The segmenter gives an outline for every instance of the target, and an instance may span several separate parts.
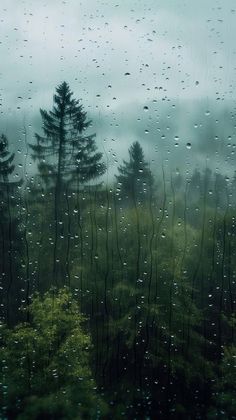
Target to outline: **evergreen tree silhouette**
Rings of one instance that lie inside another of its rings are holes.
[[[131,146],[129,150],[129,161],[123,161],[123,165],[119,166],[118,169],[119,173],[116,177],[121,194],[122,197],[130,198],[136,201],[144,201],[145,197],[147,198],[152,193],[152,189],[154,181],[153,176],[150,169],[148,164],[145,160],[143,151],[140,143],[136,140]]]
[[[64,81],[56,89],[56,93],[53,100],[54,102],[52,111],[40,110],[43,123],[43,135],[35,134],[36,140],[36,144],[31,144],[32,154],[33,159],[38,160],[38,167],[40,175],[47,186],[55,187],[58,199],[64,185],[76,181],[80,185],[96,178],[105,172],[105,164],[101,162],[102,154],[98,152],[95,142],[95,134],[85,136],[85,132],[92,122],[87,119],[87,115],[79,101],[74,99],[68,84]]]
[[[87,182],[95,179],[105,172],[105,166],[102,160],[102,153],[98,152],[95,142],[95,134],[90,134],[86,135],[85,132],[89,127],[92,121],[87,120],[87,115],[79,101],[73,98],[73,94],[70,89],[67,83],[63,81],[56,89],[53,101],[54,103],[51,111],[40,109],[43,125],[43,135],[35,134],[36,140],[36,144],[31,144],[32,154],[33,159],[38,160],[38,165],[39,173],[47,190],[53,189],[54,195],[54,216],[55,233],[53,263],[53,279],[54,283],[58,284],[58,270],[63,268],[63,262],[58,267],[59,258],[58,247],[59,231],[63,237],[63,230],[62,221],[64,217],[63,204],[63,195],[68,196],[69,187],[76,188],[78,192],[81,186]]]
[[[18,224],[13,207],[13,202],[16,195],[17,186],[20,186],[20,181],[15,181],[9,178],[13,174],[15,167],[14,162],[14,153],[10,153],[8,149],[9,145],[7,137],[3,134],[0,135],[0,247],[1,251],[0,266],[0,281],[3,292],[1,302],[1,317],[9,323],[15,322],[17,314],[16,308],[17,310],[20,305],[20,286],[19,282],[21,279],[19,273],[19,263],[17,257],[17,252],[19,248],[19,229]]]

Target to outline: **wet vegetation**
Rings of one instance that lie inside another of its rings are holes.
[[[27,150],[37,164],[37,171],[32,178],[24,177],[16,182],[13,177],[14,161],[5,134],[0,137],[0,190],[1,210],[0,235],[0,276],[2,296],[1,309],[1,419],[169,419],[236,419],[235,311],[236,287],[236,179],[213,171],[209,165],[199,169],[193,167],[186,174],[178,170],[172,171],[163,161],[156,176],[150,165],[139,142],[135,140],[118,166],[115,178],[106,177],[107,162],[97,147],[95,134],[91,134],[91,124],[81,103],[75,99],[66,82],[57,86],[52,111],[40,110],[42,130],[29,140],[25,131]]]

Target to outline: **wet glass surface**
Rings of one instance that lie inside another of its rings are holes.
[[[0,81],[0,250],[1,329],[0,418],[9,419],[236,419],[235,279],[236,275],[236,173],[235,169],[236,129],[235,87],[236,73],[236,9],[234,0],[188,2],[180,0],[119,1],[86,0],[70,1],[0,0],[0,48],[1,58]]]

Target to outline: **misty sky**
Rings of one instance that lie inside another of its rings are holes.
[[[213,0],[139,0],[135,1],[127,0],[70,0],[66,1],[44,0],[0,0],[1,33],[0,42],[1,62],[0,67],[1,93],[1,131],[12,133],[19,128],[19,139],[23,121],[34,128],[38,124],[39,108],[50,108],[55,87],[64,80],[68,82],[76,97],[80,98],[93,121],[100,145],[116,162],[116,152],[122,152],[136,139],[143,140],[144,147],[151,157],[155,147],[165,147],[155,143],[158,133],[165,137],[158,123],[168,116],[173,122],[171,135],[175,144],[181,136],[185,136],[184,144],[191,140],[192,123],[195,117],[200,126],[215,108],[218,112],[228,106],[233,107],[236,94],[236,0],[217,1]],[[189,114],[189,127],[179,130],[186,118]],[[198,104],[198,116],[194,116],[193,101]],[[224,133],[227,137],[233,133]]]

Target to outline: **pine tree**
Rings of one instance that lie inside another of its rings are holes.
[[[152,192],[154,180],[148,164],[145,160],[143,151],[140,143],[136,140],[131,146],[129,150],[129,161],[123,161],[123,165],[119,166],[118,170],[120,174],[116,176],[121,194],[124,197],[130,198],[136,201],[144,201],[145,197],[147,198]]]
[[[30,145],[32,152],[32,157],[38,161],[38,165],[39,173],[47,190],[52,189],[54,193],[54,215],[55,233],[53,263],[53,276],[54,282],[58,283],[58,271],[62,269],[63,263],[59,267],[57,263],[60,259],[58,242],[59,238],[59,223],[60,225],[61,238],[64,235],[62,221],[64,217],[63,203],[63,195],[68,197],[69,188],[77,188],[78,192],[81,186],[87,182],[95,179],[105,172],[105,166],[102,160],[102,153],[98,152],[95,142],[95,134],[84,134],[92,122],[87,119],[87,115],[82,106],[79,100],[73,99],[73,95],[67,83],[63,81],[56,89],[52,111],[40,110],[43,123],[43,135],[35,134],[36,140],[36,145]]]
[[[204,183],[202,177],[202,175],[198,169],[195,169],[195,170],[192,175],[190,180],[189,193],[189,197],[188,197],[191,202],[196,202],[199,200],[203,193],[204,189]]]
[[[17,313],[16,308],[20,303],[19,267],[19,266],[16,256],[17,250],[19,247],[19,230],[17,221],[13,209],[13,203],[12,198],[15,198],[17,186],[21,183],[10,179],[10,177],[13,173],[15,168],[14,162],[14,153],[10,153],[8,149],[9,145],[7,137],[3,134],[0,137],[0,246],[1,250],[0,265],[0,280],[2,292],[2,311],[1,316],[9,322],[14,322]]]
[[[33,152],[31,156],[39,162],[38,167],[40,175],[47,186],[51,186],[56,188],[56,194],[59,195],[64,185],[76,180],[79,185],[94,179],[103,174],[105,170],[105,165],[101,162],[102,154],[97,151],[95,140],[95,134],[89,135],[84,134],[86,130],[90,125],[92,121],[87,120],[87,115],[79,101],[74,99],[68,84],[64,82],[57,87],[52,111],[40,110],[43,123],[43,135],[35,134],[36,140],[36,145],[30,145]]]
[[[9,182],[8,176],[12,174],[14,170],[14,166],[13,162],[14,158],[14,154],[13,153],[11,154],[8,150],[8,140],[7,138],[3,133],[0,137],[0,184],[1,186]]]

